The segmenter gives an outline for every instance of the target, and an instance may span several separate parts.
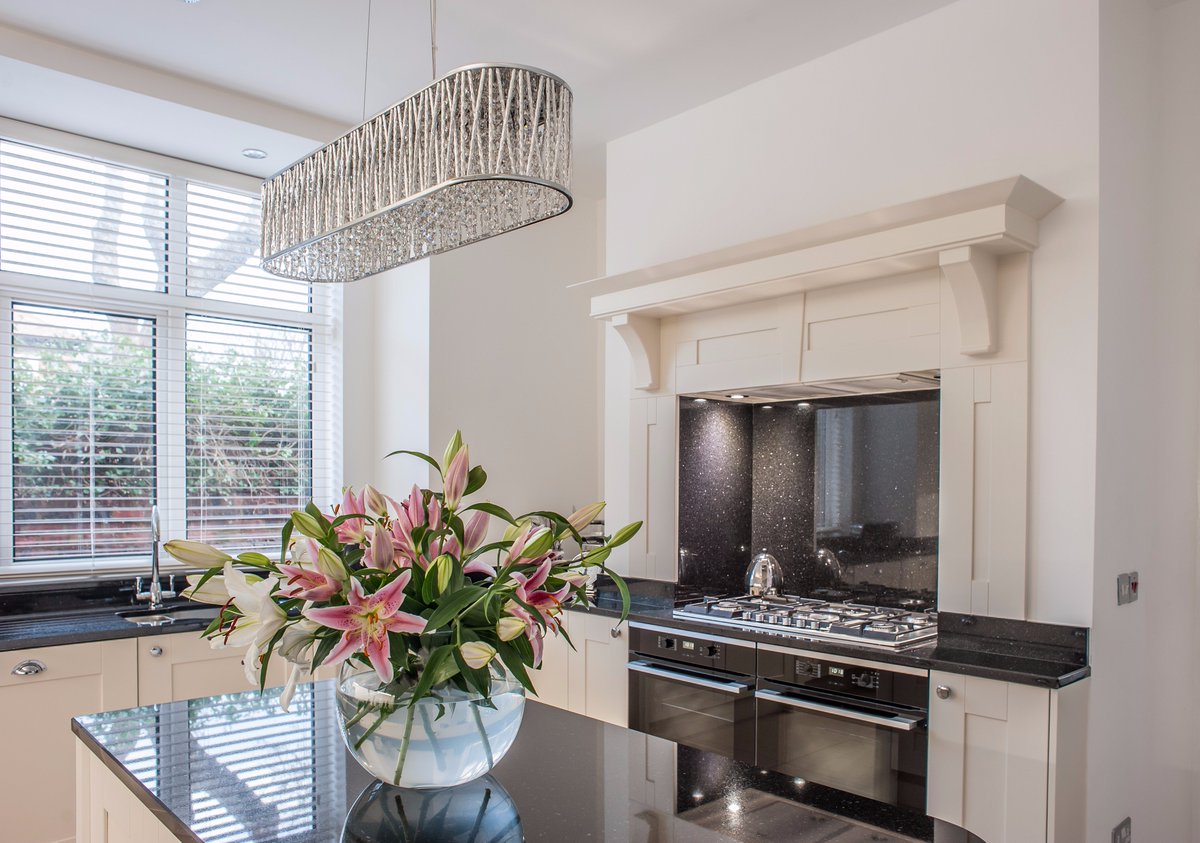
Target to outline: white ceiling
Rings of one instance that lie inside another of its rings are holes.
[[[0,0],[0,111],[2,115],[260,175],[270,174],[364,116],[380,110],[430,80],[428,0],[372,0],[368,47],[368,0],[110,0]],[[948,4],[949,0],[533,0],[440,0],[438,11],[439,72],[476,61],[512,61],[546,68],[567,80],[575,92],[576,146],[585,150]],[[239,156],[244,146],[259,146],[271,152],[267,161],[254,163]]]

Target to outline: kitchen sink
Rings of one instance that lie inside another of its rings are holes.
[[[163,626],[178,622],[197,621],[209,621],[217,616],[220,607],[213,606],[189,604],[185,604],[175,607],[168,607],[162,610],[136,609],[119,611],[114,614],[128,622],[143,626]]]

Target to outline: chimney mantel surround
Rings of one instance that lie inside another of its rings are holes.
[[[1021,175],[589,282],[592,317],[605,322],[605,493],[612,521],[645,520],[646,528],[613,560],[631,574],[666,579],[676,578],[678,396],[881,378],[907,372],[941,372],[941,462],[939,492],[939,608],[963,613],[1025,618],[1030,254],[1038,247],[1040,223],[1063,199]]]

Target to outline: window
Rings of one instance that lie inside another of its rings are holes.
[[[276,548],[283,517],[309,500],[332,501],[336,446],[332,363],[338,358],[334,339],[339,291],[273,277],[259,267],[259,200],[252,190],[194,176],[196,166],[180,164],[181,173],[158,172],[0,139],[0,576],[143,565],[150,550],[150,506],[159,505],[164,535],[208,542],[232,550]]]

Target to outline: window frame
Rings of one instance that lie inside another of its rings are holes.
[[[311,332],[312,492],[318,504],[332,501],[341,476],[341,377],[337,377],[341,356],[341,289],[336,285],[314,285],[308,313],[187,296],[186,261],[168,261],[164,291],[137,290],[0,270],[0,581],[146,572],[151,550],[131,556],[15,562],[14,557],[14,514],[12,364],[12,305],[18,303],[64,307],[154,319],[155,327],[156,434],[156,484],[163,540],[186,536],[186,410],[185,385],[187,314],[250,321]],[[171,210],[165,229],[173,252],[182,256],[187,223],[185,186],[189,181],[256,195],[261,182],[257,178],[0,118],[0,138],[166,175],[169,180],[167,197]],[[162,569],[169,572],[185,568],[163,553]]]

